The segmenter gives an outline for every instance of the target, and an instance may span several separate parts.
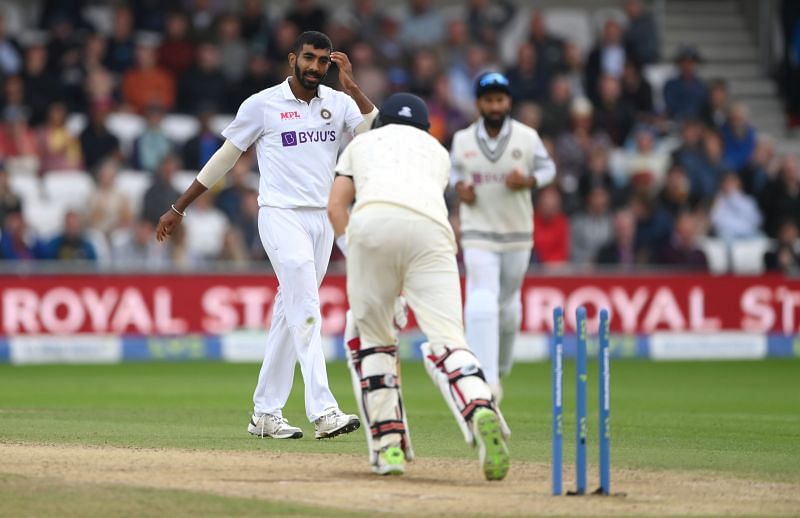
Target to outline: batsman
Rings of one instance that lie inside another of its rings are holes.
[[[427,107],[421,99],[408,93],[396,93],[385,101],[371,130],[355,138],[340,156],[327,210],[340,246],[347,255],[347,290],[350,306],[345,337],[348,360],[359,409],[366,427],[369,456],[373,471],[379,474],[402,474],[413,455],[398,372],[395,318],[397,297],[403,292],[427,340],[422,346],[425,368],[452,411],[468,444],[478,447],[483,475],[489,480],[504,479],[511,463],[506,442],[510,432],[498,409],[478,361],[465,341],[455,237],[449,222],[444,197],[451,167],[448,152],[427,131],[430,126]]]

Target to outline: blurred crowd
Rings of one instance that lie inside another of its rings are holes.
[[[800,171],[796,155],[778,156],[771,138],[750,125],[747,107],[732,98],[724,78],[705,79],[697,75],[703,49],[683,47],[677,56],[661,56],[655,19],[639,0],[626,1],[623,10],[599,24],[595,42],[587,48],[549,31],[546,14],[513,1],[469,0],[458,17],[431,0],[411,0],[389,14],[378,12],[372,0],[352,0],[335,7],[310,0],[296,0],[279,16],[270,16],[261,0],[141,0],[107,5],[109,26],[104,32],[89,21],[84,0],[43,0],[38,24],[12,38],[0,16],[0,76],[2,80],[2,124],[0,128],[0,259],[92,259],[131,268],[198,267],[220,261],[265,261],[256,226],[257,178],[253,157],[246,153],[222,184],[197,201],[173,242],[161,247],[153,239],[154,224],[220,144],[219,130],[247,96],[280,82],[290,73],[285,59],[293,40],[304,30],[323,30],[350,57],[359,86],[377,104],[392,92],[409,91],[424,97],[431,111],[431,133],[447,147],[454,133],[476,118],[472,82],[479,73],[492,68],[508,74],[513,93],[515,118],[537,129],[558,166],[556,185],[535,192],[535,263],[547,266],[574,265],[668,266],[703,270],[709,268],[704,244],[710,237],[725,244],[756,238],[771,243],[763,260],[768,268],[792,270],[800,263]],[[674,60],[677,72],[662,85],[651,85],[642,71],[650,64]],[[525,26],[508,45],[508,26],[523,14]],[[83,198],[75,194],[81,175],[91,180]],[[456,203],[450,203],[453,227],[458,232]],[[336,88],[336,73],[330,73],[325,82]]]

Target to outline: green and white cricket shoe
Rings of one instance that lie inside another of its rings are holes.
[[[488,408],[480,408],[474,414],[472,420],[473,431],[479,450],[479,456],[482,469],[486,480],[502,480],[507,475],[510,465],[510,454],[503,435],[499,417],[494,411]]]
[[[389,446],[379,451],[376,462],[372,467],[373,472],[382,475],[402,475],[405,471],[405,456],[402,448],[395,446]]]

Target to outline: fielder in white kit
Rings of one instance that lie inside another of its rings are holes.
[[[455,416],[466,441],[479,447],[481,468],[487,480],[503,479],[509,468],[509,454],[505,440],[510,433],[493,400],[491,390],[484,379],[480,365],[465,341],[455,238],[447,217],[444,193],[451,170],[447,151],[427,131],[429,124],[427,105],[415,95],[401,93],[390,96],[383,104],[374,129],[355,138],[340,156],[327,209],[339,244],[347,256],[347,289],[350,308],[345,338],[351,377],[362,417],[366,421],[369,456],[373,471],[379,474],[402,474],[413,455],[401,391],[397,359],[396,299],[402,291],[428,341],[422,345],[424,365]],[[352,216],[347,211],[355,198]]]
[[[452,170],[451,179],[461,202],[459,210],[462,246],[466,273],[465,322],[467,339],[483,366],[486,378],[498,402],[502,397],[501,377],[511,372],[514,343],[522,321],[521,285],[528,267],[533,241],[533,210],[531,190],[551,183],[557,171],[536,130],[510,118],[511,100],[508,78],[496,72],[487,72],[477,78],[475,89],[477,107],[481,116],[479,120],[454,135],[451,151]]]
[[[333,51],[330,39],[322,33],[311,31],[300,34],[287,58],[293,74],[282,83],[252,95],[242,103],[235,118],[221,133],[227,139],[199,173],[196,180],[162,217],[157,230],[158,240],[164,240],[181,220],[191,202],[225,175],[244,151],[255,145],[260,174],[258,223],[260,237],[279,281],[264,358],[253,398],[255,407],[247,430],[254,435],[279,439],[303,437],[302,430],[290,424],[281,414],[292,387],[295,365],[299,361],[305,385],[305,406],[308,419],[315,424],[315,438],[332,437],[358,429],[360,422],[357,416],[342,413],[329,387],[321,342],[321,322],[319,287],[327,268],[334,237],[326,211],[337,156],[344,134],[368,130],[378,111],[353,81],[351,64],[345,54]],[[332,62],[339,66],[339,79],[346,94],[320,84]]]

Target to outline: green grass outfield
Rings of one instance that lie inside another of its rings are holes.
[[[257,440],[245,432],[251,406],[251,394],[258,371],[257,364],[193,363],[149,363],[90,366],[0,366],[0,442],[32,442],[166,448],[200,448],[222,450],[253,450],[367,454],[362,432],[329,441],[314,441],[313,426],[305,421],[301,378],[299,373],[285,415],[307,433],[304,439],[296,441]],[[671,362],[619,361],[612,363],[612,465],[647,469],[712,470],[733,476],[800,483],[800,360],[769,360],[749,362]],[[518,364],[505,384],[504,413],[513,430],[511,447],[514,460],[548,463],[550,443],[550,364]],[[433,386],[420,363],[404,363],[402,370],[403,386],[416,455],[473,458],[440,395]],[[567,362],[565,372],[565,461],[570,463],[574,452],[574,363]],[[328,370],[332,388],[344,410],[356,411],[345,363],[333,363]],[[590,456],[596,457],[597,418],[596,363],[589,366]],[[0,477],[0,489],[24,485],[18,479]],[[130,489],[125,498],[143,498],[143,491]]]

